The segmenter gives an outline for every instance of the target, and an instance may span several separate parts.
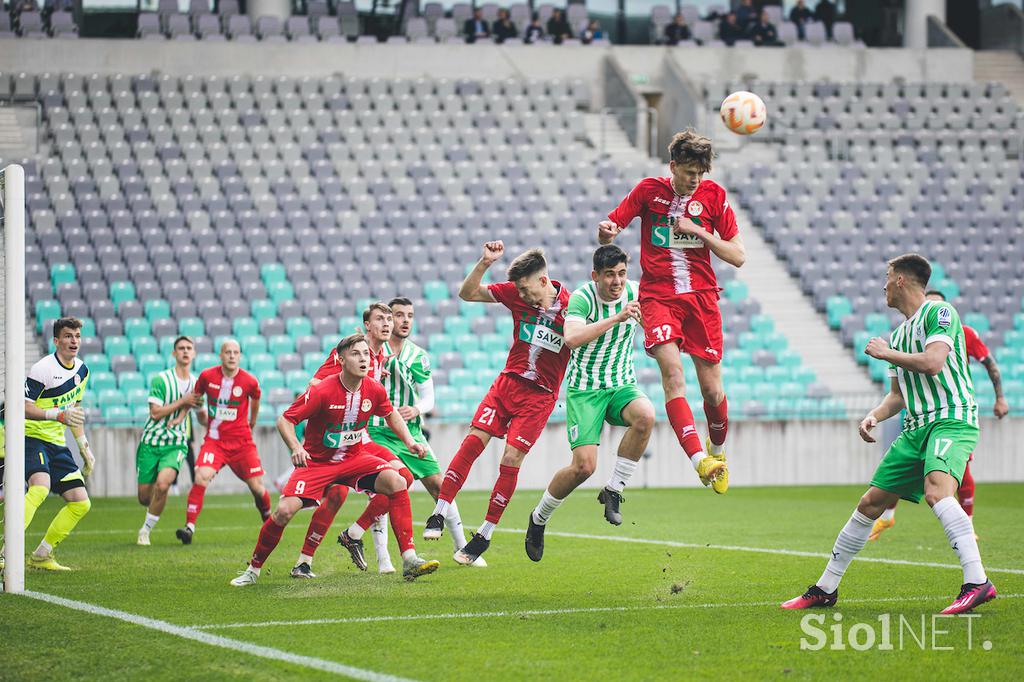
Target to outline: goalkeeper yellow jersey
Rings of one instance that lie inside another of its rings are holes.
[[[34,364],[28,374],[25,384],[25,401],[33,401],[40,409],[65,408],[82,401],[89,374],[89,370],[83,361],[76,357],[69,366],[64,366],[54,353],[44,357]],[[55,421],[25,419],[25,436],[64,447],[66,443],[65,436],[65,424]]]

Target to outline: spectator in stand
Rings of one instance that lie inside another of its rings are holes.
[[[757,20],[757,11],[753,5],[753,0],[741,0],[740,5],[735,11],[736,18],[736,22],[744,34],[745,37],[750,35],[750,32]]]
[[[806,40],[806,24],[814,20],[814,14],[806,5],[804,0],[797,0],[796,4],[792,9],[789,16],[789,20],[795,25],[798,37],[801,41]]]
[[[516,38],[518,34],[517,28],[510,18],[510,12],[506,9],[500,9],[498,13],[498,18],[492,27],[496,42],[501,43],[510,38]]]
[[[719,39],[729,46],[733,46],[735,42],[746,38],[746,34],[737,22],[736,12],[729,12],[722,19],[719,26]]]
[[[491,36],[490,28],[487,21],[483,19],[481,9],[478,8],[473,11],[473,16],[465,21],[464,26],[464,32],[467,43],[474,43],[478,39],[487,38]]]
[[[833,26],[835,22],[837,13],[836,5],[829,0],[819,0],[815,8],[815,18],[824,24],[827,39],[830,41],[833,39]]]
[[[540,24],[540,21],[538,13],[534,12],[531,18],[531,22],[525,30],[524,35],[524,43],[529,44],[542,41],[544,37],[544,32]]]
[[[767,12],[763,8],[750,32],[750,36],[756,46],[773,46],[778,47],[785,45],[778,40],[777,28],[769,20]]]
[[[666,26],[664,31],[666,44],[672,46],[678,45],[680,42],[692,39],[692,34],[689,27],[686,23],[684,16],[681,13],[674,16],[674,21]]]
[[[555,44],[561,44],[563,41],[572,37],[572,30],[566,18],[563,10],[555,8],[550,18],[547,23],[547,33],[552,39]]]
[[[599,40],[603,39],[604,35],[599,23],[596,19],[591,19],[581,32],[580,39],[583,44],[589,44],[595,40]]]

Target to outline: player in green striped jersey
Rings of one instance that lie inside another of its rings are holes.
[[[406,466],[436,501],[441,488],[442,478],[438,462],[422,430],[423,414],[432,410],[434,405],[434,392],[430,360],[425,350],[410,340],[415,311],[411,299],[399,297],[389,302],[394,322],[391,338],[385,343],[384,351],[388,358],[382,380],[392,404],[406,421],[414,440],[425,446],[427,453],[423,458],[412,453],[394,434],[382,418],[372,417],[367,431],[374,442],[383,446],[399,457]],[[462,521],[456,504],[452,502],[444,522],[452,537],[456,552],[466,544]],[[472,566],[484,567],[488,564],[480,556]]]
[[[605,245],[596,250],[593,257],[592,281],[575,291],[570,297],[565,318],[564,341],[572,350],[568,373],[567,408],[567,427],[573,462],[556,473],[530,517],[525,545],[528,556],[534,561],[541,561],[544,545],[544,530],[551,515],[570,493],[589,478],[595,470],[601,432],[605,423],[629,427],[620,444],[613,473],[598,497],[604,508],[605,519],[614,525],[621,525],[620,504],[623,490],[646,449],[655,419],[653,405],[637,386],[633,359],[634,335],[641,322],[637,283],[627,279],[627,254],[616,245]]]
[[[136,454],[138,489],[138,501],[148,508],[144,523],[138,532],[137,545],[150,546],[150,533],[157,523],[166,503],[168,492],[186,455],[191,438],[190,410],[202,404],[201,396],[194,393],[195,377],[189,372],[195,353],[194,342],[187,336],[179,336],[173,344],[174,367],[153,376],[148,400],[149,413]],[[205,424],[207,414],[200,412],[199,420]]]
[[[923,495],[942,525],[962,567],[964,579],[959,595],[942,613],[962,614],[996,597],[996,592],[983,567],[971,520],[954,497],[979,435],[977,410],[962,323],[952,304],[926,300],[925,292],[932,268],[926,259],[916,254],[905,254],[889,261],[885,290],[887,305],[900,311],[907,319],[893,331],[888,342],[881,338],[872,338],[864,351],[870,356],[890,363],[891,391],[861,422],[859,430],[863,441],[876,442],[871,433],[878,423],[906,410],[902,433],[887,451],[858,507],[839,534],[822,577],[805,594],[784,603],[782,608],[795,609],[836,604],[839,582],[856,553],[866,544],[874,522],[884,510],[901,498],[917,503]]]

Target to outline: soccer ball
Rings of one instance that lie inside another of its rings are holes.
[[[736,134],[745,135],[753,134],[763,126],[766,120],[766,106],[760,97],[753,93],[746,91],[737,91],[727,96],[722,103],[720,110],[721,119],[727,128]]]

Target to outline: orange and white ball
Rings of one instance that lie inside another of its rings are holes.
[[[767,113],[765,104],[759,96],[747,91],[737,91],[727,96],[721,105],[720,112],[721,118],[726,127],[734,133],[742,135],[749,135],[754,133],[764,125]]]

